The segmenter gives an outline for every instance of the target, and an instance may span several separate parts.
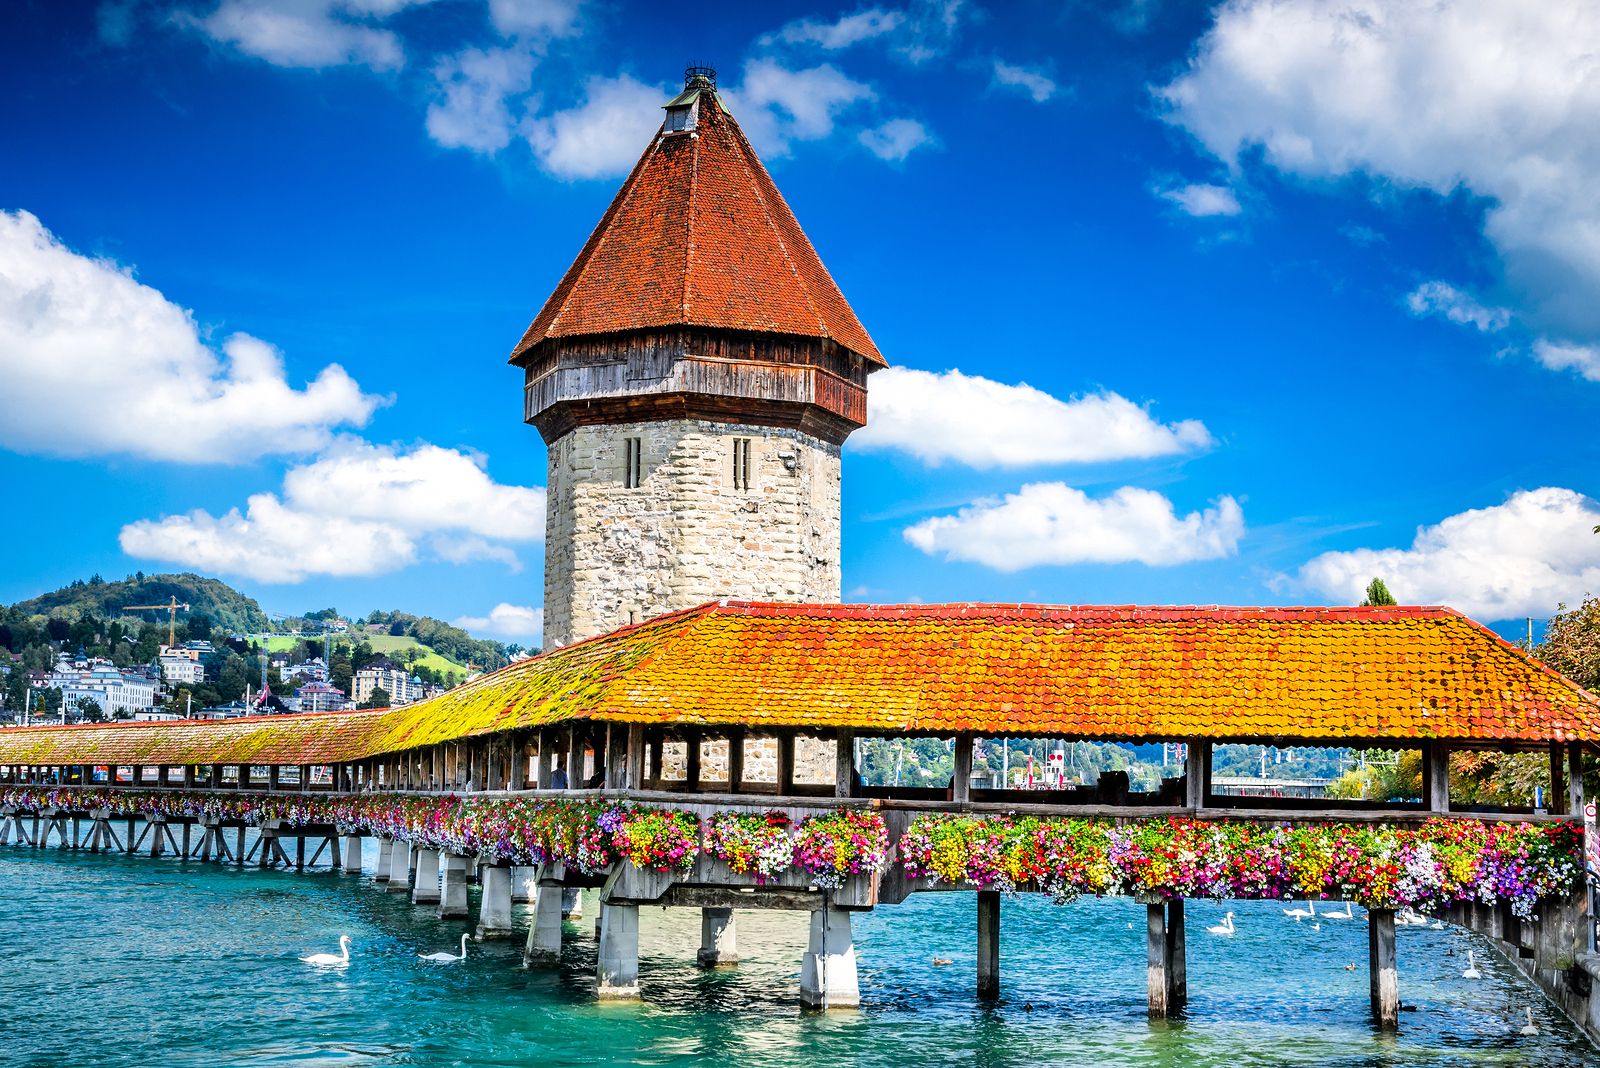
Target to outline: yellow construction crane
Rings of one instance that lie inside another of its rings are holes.
[[[139,606],[124,606],[123,611],[150,610],[165,610],[169,612],[169,640],[167,645],[170,649],[175,643],[175,616],[178,609],[189,610],[191,606],[187,603],[177,602],[174,595],[168,604],[147,605]]]

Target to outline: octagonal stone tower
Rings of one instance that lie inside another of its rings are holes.
[[[545,645],[551,649],[652,616],[717,598],[825,602],[840,600],[840,446],[866,419],[866,376],[885,364],[716,90],[714,70],[689,68],[684,92],[665,105],[665,121],[510,359],[525,370],[525,415],[549,445],[545,586]]]

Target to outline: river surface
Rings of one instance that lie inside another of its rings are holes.
[[[1239,933],[1230,939],[1205,934],[1225,906],[1193,901],[1188,907],[1190,1005],[1183,1021],[1154,1025],[1145,1018],[1143,908],[1126,899],[1088,900],[1065,907],[1032,896],[1003,902],[1002,999],[984,1006],[973,995],[975,902],[971,894],[923,894],[856,919],[863,1011],[807,1015],[796,1008],[798,963],[806,936],[803,914],[738,912],[740,967],[708,973],[693,967],[699,914],[684,910],[641,909],[642,1005],[597,1005],[593,999],[593,894],[585,896],[588,918],[569,927],[560,970],[524,971],[520,941],[472,944],[464,964],[428,965],[415,954],[455,948],[466,927],[380,890],[369,877],[377,847],[368,842],[366,875],[266,872],[191,862],[5,847],[0,860],[0,1066],[271,1066],[350,1068],[369,1066],[695,1064],[846,1066],[975,1065],[1231,1066],[1566,1066],[1600,1063],[1595,1050],[1481,939],[1455,928],[1399,930],[1402,1029],[1398,1037],[1375,1033],[1368,1016],[1365,925],[1361,920],[1295,924],[1275,902],[1233,903]],[[353,938],[352,963],[339,971],[308,967],[297,956],[335,948],[343,932]],[[1468,948],[1475,951],[1484,978],[1462,980]],[[1521,1036],[1528,1005],[1541,1033]],[[529,906],[517,904],[516,919],[525,932]]]

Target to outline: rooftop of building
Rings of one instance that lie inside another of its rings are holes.
[[[214,725],[171,724],[168,735],[118,736],[119,727],[0,730],[0,763],[231,762],[244,752],[294,763],[336,762],[498,732],[585,720],[669,727],[836,730],[889,734],[1040,736],[1133,740],[1201,738],[1298,744],[1394,743],[1422,738],[1497,744],[1600,740],[1600,700],[1479,624],[1443,607],[1332,608],[1318,607],[951,605],[801,605],[722,601],[659,617],[511,665],[437,697],[383,713],[357,712],[233,721],[218,735]]]
[[[685,93],[666,105],[669,113],[686,108],[694,112],[692,128],[674,130],[664,121],[571,266],[513,351],[512,362],[519,362],[544,340],[681,326],[826,338],[879,366],[885,362],[715,88],[714,74],[692,67]]]

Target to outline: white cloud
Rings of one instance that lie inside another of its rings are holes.
[[[1180,187],[1158,191],[1158,196],[1176,205],[1187,214],[1194,217],[1233,216],[1240,214],[1241,207],[1235,193],[1228,187],[1209,184],[1188,184]]]
[[[891,33],[905,23],[907,17],[903,11],[874,7],[843,16],[831,23],[816,19],[805,19],[791,22],[775,33],[764,38],[765,43],[780,42],[793,45],[814,45],[829,51],[837,51]]]
[[[128,556],[169,562],[200,571],[242,576],[259,582],[296,583],[314,574],[341,577],[378,575],[415,563],[418,551],[414,539],[402,531],[385,524],[300,512],[287,507],[270,493],[250,496],[245,514],[235,508],[218,518],[202,510],[155,520],[141,520],[123,527],[118,542]]]
[[[1479,332],[1499,332],[1510,323],[1510,313],[1507,309],[1486,307],[1471,296],[1442,281],[1435,280],[1422,283],[1406,297],[1406,304],[1413,314],[1419,317],[1438,314],[1457,324],[1474,326]]]
[[[578,30],[581,0],[489,0],[489,13],[493,24],[504,36],[565,36]]]
[[[1184,74],[1160,91],[1172,117],[1218,157],[1233,162],[1259,148],[1267,164],[1311,180],[1363,173],[1403,186],[1447,195],[1464,188],[1486,199],[1485,233],[1503,256],[1511,288],[1520,295],[1517,312],[1538,331],[1588,342],[1600,338],[1600,122],[1600,78],[1595,75],[1595,56],[1600,50],[1600,3],[1524,0],[1228,0],[1218,10]]]
[[[246,334],[232,334],[217,353],[205,343],[192,315],[108,260],[87,258],[68,249],[31,214],[0,212],[0,445],[19,451],[74,457],[125,454],[150,459],[185,462],[239,462],[274,453],[308,452],[326,445],[335,426],[364,424],[382,399],[365,394],[339,365],[329,365],[300,390],[290,385],[278,350]]]
[[[1023,383],[1012,385],[951,370],[938,373],[895,367],[873,374],[868,394],[869,416],[867,426],[850,437],[852,445],[868,449],[894,449],[907,452],[933,466],[949,460],[980,468],[1098,462],[1166,456],[1209,446],[1213,440],[1203,424],[1195,419],[1166,424],[1155,421],[1145,409],[1114,393],[1100,393],[1063,400]]]
[[[346,439],[313,463],[293,467],[286,473],[281,493],[250,496],[244,513],[235,508],[218,518],[202,510],[129,524],[122,529],[120,543],[128,555],[270,582],[299,582],[312,575],[370,575],[386,573],[416,563],[424,554],[456,564],[490,559],[518,572],[522,564],[507,542],[541,542],[544,534],[545,490],[497,483],[485,472],[480,458],[426,443],[406,451]]]
[[[428,443],[407,451],[355,441],[343,441],[315,462],[290,469],[283,479],[283,494],[289,505],[301,511],[391,523],[410,532],[455,530],[506,541],[540,541],[544,535],[546,493],[543,488],[498,484],[485,472],[481,458]]]
[[[454,620],[454,625],[476,634],[484,634],[536,644],[542,640],[542,609],[500,602],[487,615],[478,617],[466,616]]]
[[[469,48],[440,60],[433,70],[440,97],[427,108],[426,127],[434,141],[446,147],[460,147],[484,153],[495,153],[510,144],[516,122],[509,106],[509,98],[529,92],[535,63],[531,52],[514,46],[489,50]]]
[[[559,178],[572,179],[611,177],[628,173],[662,122],[661,106],[671,95],[664,90],[623,74],[614,78],[592,77],[585,84],[585,101],[573,108],[530,120],[525,133],[543,168]]]
[[[875,128],[864,130],[858,134],[859,142],[880,159],[891,162],[901,161],[917,148],[928,143],[931,139],[927,130],[919,121],[903,118],[890,120]]]
[[[955,43],[963,23],[977,14],[975,8],[964,0],[914,0],[906,10],[907,18],[901,33],[897,34],[895,50],[908,62],[918,64],[948,53]]]
[[[1009,63],[996,58],[993,65],[993,78],[996,85],[1019,90],[1029,96],[1037,103],[1047,102],[1058,90],[1057,83],[1042,71],[1038,69]]]
[[[1006,573],[1040,565],[1138,562],[1154,567],[1233,556],[1245,529],[1241,507],[1232,497],[1224,496],[1211,507],[1179,518],[1170,499],[1152,490],[1123,486],[1108,497],[1095,499],[1061,482],[1025,484],[1017,493],[977,501],[952,516],[931,517],[904,530],[905,540],[926,554],[978,563]]]
[[[1600,538],[1592,530],[1600,521],[1600,504],[1570,489],[1547,487],[1514,493],[1504,504],[1457,513],[1432,526],[1420,528],[1410,547],[1325,553],[1308,562],[1299,571],[1300,582],[1335,601],[1357,604],[1369,579],[1380,576],[1402,604],[1446,604],[1484,621],[1552,615],[1559,603],[1576,604],[1587,594],[1600,592]]]
[[[871,87],[851,79],[829,64],[798,70],[791,69],[772,59],[763,58],[746,62],[741,85],[723,92],[729,107],[750,140],[763,155],[774,157],[788,154],[792,142],[819,140],[832,134],[838,116],[853,105],[875,98]]]
[[[1552,341],[1547,339],[1537,339],[1533,346],[1533,356],[1544,366],[1553,370],[1573,370],[1586,380],[1600,382],[1600,345],[1584,345]]]
[[[277,66],[301,68],[319,68],[350,64],[385,71],[400,69],[405,63],[405,50],[398,35],[376,24],[403,9],[432,0],[223,0],[208,16],[183,18],[213,40]]]

